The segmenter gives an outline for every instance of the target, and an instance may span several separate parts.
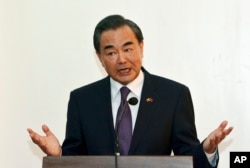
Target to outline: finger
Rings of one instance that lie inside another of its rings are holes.
[[[225,120],[219,125],[218,129],[220,130],[224,130],[226,127],[228,123],[228,122],[229,121]]]
[[[215,143],[218,145],[225,137],[226,135],[222,132],[220,132],[220,133],[216,135],[215,139]]]
[[[230,135],[230,133],[233,129],[233,127],[232,126],[226,129],[226,127],[228,123],[226,120],[225,121],[224,120],[216,130],[217,133],[218,131],[221,135],[223,137],[227,136],[229,133]]]
[[[27,128],[27,130],[31,138],[35,138],[38,134],[36,132],[29,128]]]
[[[220,124],[219,129],[216,130],[217,134],[216,132],[216,136],[217,136],[223,139],[229,134],[230,134],[230,133],[233,129],[233,127],[230,127],[226,129],[225,127],[227,126],[227,121],[224,121]]]
[[[41,138],[42,137],[35,132],[31,130],[28,131],[31,131],[30,136],[32,140],[35,144],[40,144]]]
[[[27,128],[27,130],[29,134],[33,134],[34,132],[31,128]]]
[[[222,131],[226,134],[224,135],[229,135],[233,129],[233,127],[228,127],[230,128],[224,130]]]
[[[50,130],[48,126],[44,124],[43,126],[42,124],[42,128],[43,132],[47,135],[45,136],[53,135],[53,134]]]
[[[225,138],[233,129],[233,127],[230,127],[230,128],[222,130],[223,131],[217,131],[215,135],[215,143],[219,144],[224,138],[225,140]]]

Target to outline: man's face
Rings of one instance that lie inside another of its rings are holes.
[[[100,52],[97,54],[103,67],[104,67],[106,71],[113,79],[122,84],[126,85],[135,79],[138,75],[141,69],[142,64],[143,50],[143,42],[139,43],[130,27],[126,26],[122,26],[122,27],[115,29],[105,31],[101,34],[100,41]]]

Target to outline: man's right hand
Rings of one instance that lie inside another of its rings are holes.
[[[61,147],[59,142],[55,135],[51,132],[47,125],[42,125],[42,129],[45,134],[45,136],[42,136],[32,130],[33,129],[28,128],[27,130],[33,142],[39,146],[43,152],[47,154],[49,156],[61,156]]]

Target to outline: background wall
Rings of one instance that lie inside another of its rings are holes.
[[[130,19],[134,20],[141,27],[145,37],[145,43],[144,66],[152,73],[164,76],[188,85],[192,94],[196,115],[196,123],[199,137],[201,141],[226,118],[235,128],[231,135],[219,146],[220,154],[220,168],[229,167],[229,151],[250,151],[249,141],[250,95],[250,9],[250,0],[191,0],[187,1],[181,0],[139,0],[135,1],[131,0],[122,1],[108,0],[96,0],[0,0],[0,136],[0,167],[8,168],[24,166],[29,167],[41,167],[44,154],[30,140],[25,128],[30,127],[41,133],[41,125],[47,123],[62,143],[64,138],[67,106],[70,91],[76,88],[101,78],[106,75],[96,58],[92,43],[92,36],[94,28],[98,21],[107,15],[119,13]]]

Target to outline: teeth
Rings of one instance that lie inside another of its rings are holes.
[[[130,69],[126,68],[127,69],[121,69],[120,72],[125,73],[129,72]]]

